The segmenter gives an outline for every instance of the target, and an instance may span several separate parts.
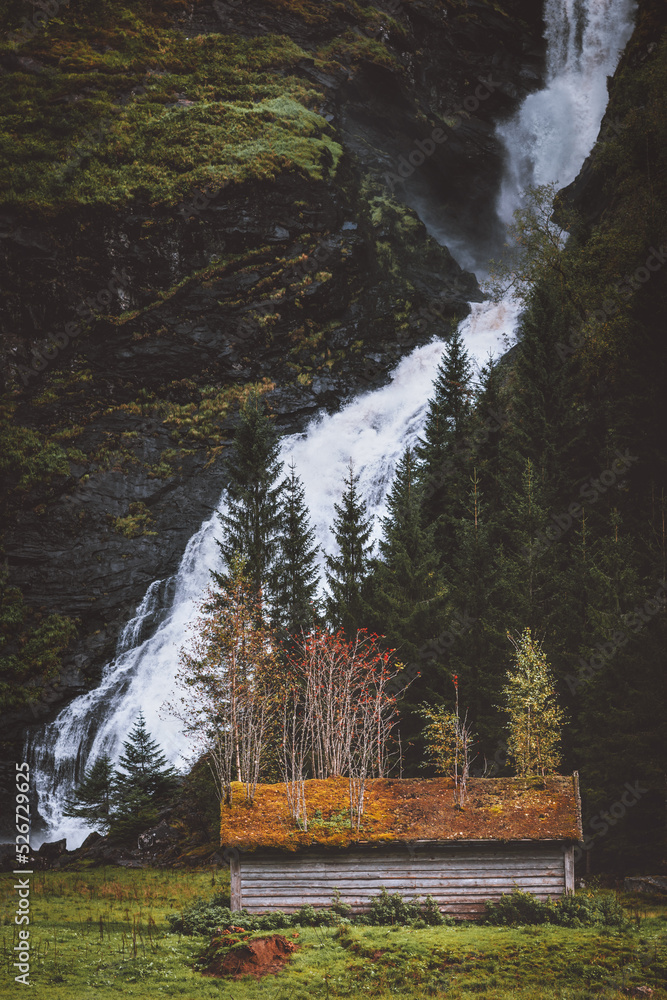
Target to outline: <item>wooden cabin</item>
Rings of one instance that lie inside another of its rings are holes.
[[[221,841],[231,858],[231,909],[260,913],[281,910],[289,913],[305,905],[327,907],[336,893],[355,912],[364,912],[383,888],[408,900],[433,896],[443,911],[460,918],[475,917],[484,911],[484,903],[518,888],[546,901],[574,891],[574,846],[583,837],[577,774],[570,777],[555,776],[545,779],[471,779],[465,810],[455,808],[451,780],[369,780],[361,831],[353,831],[346,820],[349,804],[347,779],[307,780],[308,831],[298,829],[288,811],[284,785],[259,785],[254,806],[243,805],[240,785],[235,788],[236,800],[231,808],[222,806]]]

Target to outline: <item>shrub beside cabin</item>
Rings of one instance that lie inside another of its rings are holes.
[[[243,785],[234,785],[235,804],[221,810],[221,842],[231,853],[231,909],[259,913],[281,910],[288,913],[306,905],[329,907],[336,890],[354,912],[363,912],[383,887],[407,900],[433,895],[442,911],[463,919],[483,913],[485,900],[496,900],[516,887],[543,900],[556,899],[574,890],[574,846],[583,837],[577,773],[570,777],[554,776],[545,779],[471,779],[465,810],[455,809],[451,780],[375,779],[368,781],[361,831],[350,829],[347,778],[305,781],[309,830],[298,829],[288,810],[284,785],[259,785],[253,806],[243,804]]]

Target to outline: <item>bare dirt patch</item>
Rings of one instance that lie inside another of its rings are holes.
[[[257,978],[280,972],[298,946],[281,935],[277,934],[236,944],[230,949],[230,938],[225,935],[213,939],[208,950],[208,961],[202,974],[215,977],[236,978],[251,975]]]

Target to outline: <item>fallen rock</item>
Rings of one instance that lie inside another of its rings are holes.
[[[66,838],[55,842],[45,843],[41,845],[37,853],[40,860],[48,865],[54,863],[62,854],[66,853],[67,849]]]
[[[140,834],[138,838],[138,849],[143,852],[165,847],[174,842],[178,837],[177,832],[170,827],[164,818],[158,825]]]
[[[80,846],[78,850],[82,851],[90,849],[104,839],[103,835],[99,833],[94,831],[89,834]]]
[[[624,888],[626,892],[634,892],[656,894],[667,894],[667,877],[663,876],[637,876],[625,878],[624,883]]]

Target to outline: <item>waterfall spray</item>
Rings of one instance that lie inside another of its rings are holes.
[[[521,206],[526,188],[553,183],[564,186],[573,181],[596,140],[601,120],[607,105],[607,76],[613,74],[621,53],[632,33],[635,0],[545,0],[545,14],[547,49],[547,78],[545,88],[527,97],[514,117],[498,128],[506,153],[506,169],[498,205],[498,215],[508,225],[512,220],[513,212]]]

